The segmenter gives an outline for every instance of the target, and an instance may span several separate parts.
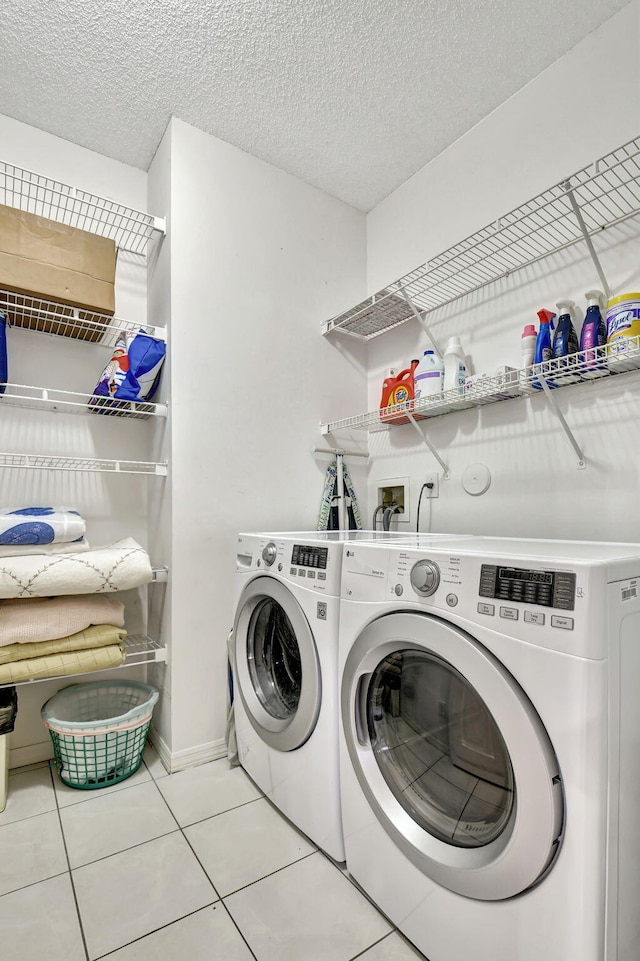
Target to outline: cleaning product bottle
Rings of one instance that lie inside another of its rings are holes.
[[[606,324],[602,314],[604,299],[603,293],[597,290],[592,290],[585,293],[587,301],[587,309],[581,332],[580,341],[581,362],[582,370],[581,376],[586,379],[591,379],[606,376],[609,372],[605,364],[597,362],[603,360],[605,351],[590,350],[593,348],[602,348],[606,344],[607,338]]]
[[[397,374],[394,369],[390,369],[388,377],[384,379],[380,407],[380,419],[386,423],[399,424],[409,423],[408,418],[396,413],[390,414],[382,412],[387,408],[400,405],[407,406],[414,398],[414,372],[420,362],[416,359],[411,361],[411,366]]]
[[[423,356],[414,372],[415,394],[416,401],[422,400],[431,395],[435,395],[440,394],[442,389],[443,363],[439,356],[431,349],[424,351]]]
[[[542,309],[537,312],[540,323],[539,329],[536,340],[534,360],[534,364],[538,365],[551,360],[552,353],[551,334],[551,329],[555,315],[552,311]],[[532,386],[537,389],[543,389],[538,377],[533,377]],[[555,383],[549,381],[548,377],[545,377],[546,382],[549,387],[556,387]]]
[[[458,337],[453,336],[449,338],[443,357],[443,370],[442,389],[445,391],[454,391],[458,394],[464,395],[467,370],[465,356]]]
[[[561,385],[580,380],[580,375],[578,371],[579,359],[576,355],[579,348],[579,342],[573,322],[573,312],[576,304],[570,300],[563,300],[557,303],[558,317],[552,347],[552,358],[559,361],[557,368],[557,376],[554,369],[554,375],[557,385]]]
[[[521,367],[526,368],[534,364],[537,336],[537,332],[534,324],[527,324],[524,329],[521,336]]]

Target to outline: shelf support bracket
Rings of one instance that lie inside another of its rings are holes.
[[[407,416],[410,422],[418,433],[421,439],[426,445],[443,470],[443,479],[449,479],[450,476],[448,467],[442,459],[426,435],[418,425],[414,417],[411,413],[407,412]]]
[[[423,315],[416,307],[411,298],[402,287],[399,291],[408,304],[413,313],[420,324],[432,345],[438,357],[442,358],[442,353],[439,346],[431,333]]]
[[[611,291],[607,281],[601,264],[583,218],[580,208],[576,200],[572,185],[570,180],[564,182],[564,187],[571,204],[573,211],[588,249],[590,255],[599,277],[606,300],[610,299]]]
[[[559,408],[545,377],[539,373],[538,378],[550,405],[572,447],[578,458],[578,469],[586,469],[586,459],[582,450],[578,444],[565,418]]]

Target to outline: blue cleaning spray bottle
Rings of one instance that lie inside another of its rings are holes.
[[[541,309],[536,312],[540,322],[536,341],[534,359],[534,364],[537,365],[551,360],[552,353],[551,330],[555,316],[554,312],[545,309]],[[542,386],[537,377],[533,377],[532,386],[537,389],[542,389]],[[555,387],[555,384],[545,377],[545,381],[549,387]]]
[[[552,347],[552,359],[557,360],[557,375],[554,369],[554,375],[557,386],[580,380],[580,374],[577,369],[579,358],[576,356],[579,348],[578,338],[573,322],[573,315],[576,303],[570,300],[561,300],[557,304],[558,313]]]
[[[606,324],[602,315],[602,307],[604,299],[603,293],[598,290],[592,290],[585,293],[587,301],[587,309],[580,337],[580,349],[583,368],[581,377],[591,379],[608,375],[609,371],[605,363],[603,363],[605,351],[591,348],[603,348],[607,340],[607,333]]]

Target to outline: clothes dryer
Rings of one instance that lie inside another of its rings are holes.
[[[432,961],[457,961],[470,957],[503,961],[637,961],[640,929],[636,895],[640,887],[640,829],[636,811],[640,779],[640,545],[460,537],[426,543],[417,539],[378,547],[358,543],[344,553],[340,623],[341,726],[340,757],[343,824],[348,871],[393,922]]]

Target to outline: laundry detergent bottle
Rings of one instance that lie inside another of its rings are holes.
[[[561,385],[580,380],[580,373],[578,372],[579,358],[575,356],[580,348],[573,320],[575,304],[572,300],[562,300],[557,303],[558,312],[555,331],[552,346],[552,359],[559,360],[557,374],[554,369],[554,375],[557,385]]]
[[[411,361],[411,366],[397,374],[395,370],[391,369],[383,384],[380,406],[380,418],[384,423],[404,424],[409,422],[408,417],[396,414],[397,406],[406,406],[414,400],[414,372],[420,362],[416,359]],[[394,413],[386,413],[386,408],[395,408]]]
[[[551,329],[555,316],[554,312],[544,309],[540,309],[537,313],[540,323],[535,346],[534,364],[537,365],[550,361],[552,354]],[[537,389],[542,389],[542,385],[537,377],[533,377],[532,386]],[[545,377],[546,382],[549,387],[555,387],[555,384]]]
[[[602,314],[604,299],[603,293],[597,290],[592,290],[585,293],[587,308],[580,338],[580,347],[582,366],[581,376],[586,379],[591,379],[608,375],[610,371],[602,361],[604,357],[604,349],[599,351],[592,348],[604,348],[607,340],[607,333],[606,324]]]
[[[416,401],[423,400],[429,396],[441,394],[442,389],[443,371],[443,362],[433,349],[424,350],[423,356],[415,370],[414,378],[415,382],[415,395]]]

